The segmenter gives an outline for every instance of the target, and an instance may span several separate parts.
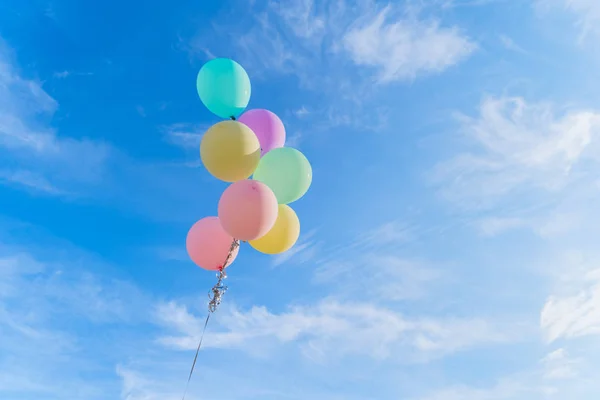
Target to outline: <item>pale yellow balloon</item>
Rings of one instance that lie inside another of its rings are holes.
[[[242,123],[231,120],[217,123],[209,128],[202,138],[200,149],[200,154],[202,162],[206,168],[212,175],[221,180],[228,182],[233,182],[246,179],[252,175],[257,166],[260,159],[260,145],[258,139],[252,130]]]
[[[260,252],[267,254],[279,254],[288,250],[297,242],[300,232],[300,223],[296,214],[292,208],[287,205],[281,204],[278,207],[278,216],[274,226],[267,234],[258,239],[248,242],[253,248]]]

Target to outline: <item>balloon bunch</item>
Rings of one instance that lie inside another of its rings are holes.
[[[203,65],[197,76],[197,91],[202,102],[211,112],[224,119],[210,127],[203,136],[200,147],[200,154],[203,165],[215,178],[232,183],[222,194],[218,203],[218,216],[205,217],[194,224],[187,235],[186,245],[189,256],[201,268],[220,272],[220,279],[225,277],[224,271],[237,257],[240,241],[249,243],[251,247],[265,254],[280,254],[290,249],[296,242],[300,233],[299,219],[289,204],[301,198],[308,190],[312,181],[312,169],[308,160],[299,150],[284,146],[286,137],[285,127],[278,116],[266,109],[255,109],[244,112],[250,100],[251,86],[248,75],[241,65],[230,59],[216,58]],[[211,298],[212,310],[216,309],[223,291],[218,292],[213,291]]]
[[[255,109],[244,112],[250,100],[251,86],[249,78],[242,66],[230,59],[218,58],[207,62],[200,70],[197,77],[197,89],[200,99],[209,111],[226,120],[216,123],[207,130],[201,141],[200,152],[202,163],[213,176],[231,184],[222,194],[218,203],[218,216],[210,216],[197,221],[188,232],[186,242],[187,252],[194,263],[206,270],[218,271],[218,281],[209,294],[209,311],[204,326],[205,330],[211,314],[216,311],[227,288],[222,282],[226,278],[225,269],[237,258],[240,241],[247,242],[255,249],[266,254],[280,254],[290,249],[297,242],[300,232],[299,218],[289,204],[301,198],[308,190],[312,181],[312,169],[306,157],[298,150],[284,146],[286,137],[285,128],[282,122],[273,112],[263,109]],[[203,331],[188,380],[189,384],[204,335]]]

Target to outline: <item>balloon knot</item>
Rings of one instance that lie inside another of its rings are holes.
[[[230,116],[231,120],[235,121],[236,120],[235,116],[231,116],[231,118]]]

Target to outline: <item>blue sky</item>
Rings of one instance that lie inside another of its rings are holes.
[[[211,323],[190,389],[190,399],[245,399],[588,400],[600,393],[600,254],[597,247],[600,180],[600,4],[595,0],[444,0],[393,2],[335,0],[126,2],[28,1],[4,0],[0,6],[0,393],[1,399],[74,399],[175,400],[181,397],[206,310],[206,294],[215,276],[196,267],[186,258],[184,242],[187,230],[197,219],[216,214],[217,200],[226,185],[211,177],[199,163],[198,145],[203,131],[218,120],[203,107],[195,91],[195,75],[203,63],[216,56],[234,58],[247,69],[253,85],[250,108],[268,108],[280,116],[286,126],[289,143],[305,153],[315,170],[311,191],[294,205],[303,226],[299,243],[284,256],[266,257],[245,246],[229,272],[229,293]]]

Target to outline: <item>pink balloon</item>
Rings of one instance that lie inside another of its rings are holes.
[[[204,218],[198,221],[192,226],[187,235],[186,242],[186,247],[188,254],[194,263],[200,267],[207,270],[219,270],[226,260],[233,241],[232,237],[225,232],[218,218],[213,216]],[[237,246],[232,253],[226,266],[230,266],[237,256],[239,248]]]
[[[284,146],[286,137],[285,127],[279,117],[271,111],[264,109],[254,109],[246,112],[239,117],[238,121],[243,123],[252,129],[258,138],[261,148],[261,156],[265,154],[269,151],[275,148],[279,148]]]
[[[276,221],[278,213],[278,205],[277,200],[272,190],[267,186],[261,182],[252,180],[241,180],[230,185],[223,193],[219,201],[218,208],[218,214],[222,225],[226,232],[239,240],[248,241],[257,239],[265,235],[274,225]]]

